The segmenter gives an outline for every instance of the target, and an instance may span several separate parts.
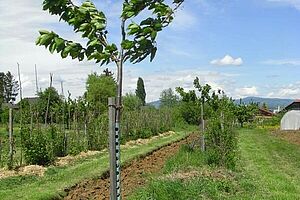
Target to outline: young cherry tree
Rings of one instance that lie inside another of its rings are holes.
[[[205,137],[204,130],[205,132],[204,110],[204,106],[205,102],[209,100],[210,99],[210,95],[209,95],[211,88],[211,86],[207,84],[203,86],[201,84],[200,86],[200,81],[198,77],[196,77],[196,79],[194,81],[194,87],[200,92],[201,96],[199,100],[200,100],[201,114],[201,132],[202,130],[201,139],[201,147],[202,151],[205,151]]]
[[[92,60],[101,65],[106,65],[113,62],[117,67],[117,87],[116,118],[115,122],[116,135],[120,128],[122,93],[123,66],[126,61],[134,64],[142,61],[149,56],[151,62],[154,58],[157,50],[156,40],[157,34],[170,24],[174,17],[174,13],[182,4],[184,0],[172,0],[169,4],[164,0],[124,0],[123,4],[123,8],[120,14],[120,26],[121,44],[110,43],[107,27],[107,19],[104,13],[98,10],[91,0],[84,1],[80,6],[76,5],[70,0],[43,0],[43,10],[47,10],[50,14],[59,16],[60,20],[64,21],[74,28],[74,32],[81,34],[82,38],[86,39],[87,43],[83,44],[65,39],[61,37],[55,32],[42,30],[36,42],[37,45],[44,46],[52,53],[56,52],[61,54],[61,58],[71,57],[80,61],[86,60]],[[141,18],[148,14],[148,17],[136,22],[134,21]]]
[[[98,10],[92,1],[87,0],[79,6],[75,5],[71,0],[43,0],[43,10],[47,10],[52,15],[57,15],[68,24],[74,28],[74,32],[81,34],[82,38],[87,39],[87,43],[83,44],[62,38],[58,34],[51,31],[41,30],[38,38],[35,44],[48,48],[51,53],[55,52],[60,53],[62,58],[71,57],[80,61],[85,59],[89,60],[93,60],[101,65],[108,64],[114,62],[117,67],[117,107],[121,108],[123,65],[127,60],[131,63],[139,63],[150,55],[150,62],[154,59],[157,49],[156,42],[157,34],[170,24],[174,17],[174,13],[182,4],[184,0],[174,0],[172,3],[173,6],[169,5],[163,0],[125,0],[123,3],[123,8],[120,14],[121,27],[120,32],[122,40],[119,47],[114,43],[110,43],[108,39],[107,23],[107,19],[104,13]],[[142,20],[138,23],[133,21],[145,10],[151,11],[148,18]],[[117,109],[117,123],[120,118],[120,109]]]

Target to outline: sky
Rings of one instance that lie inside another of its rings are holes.
[[[179,86],[185,89],[193,89],[193,81],[197,75],[202,84],[208,83],[215,89],[223,89],[227,95],[237,98],[252,96],[287,98],[300,98],[300,0],[186,0],[181,8],[176,12],[174,22],[158,35],[158,53],[153,63],[148,60],[133,65],[126,62],[124,73],[124,93],[134,92],[136,88],[136,82],[139,76],[144,79],[147,96],[147,102],[158,100],[162,90]],[[17,79],[17,63],[19,63],[24,97],[34,96],[36,92],[34,66],[37,65],[39,88],[44,89],[49,86],[49,72],[54,74],[54,87],[61,92],[61,82],[63,82],[65,96],[69,90],[73,97],[82,96],[85,90],[85,83],[89,73],[95,72],[100,73],[106,68],[90,62],[80,62],[70,59],[61,59],[59,54],[52,54],[43,47],[35,46],[35,41],[38,36],[38,30],[52,30],[67,39],[82,42],[81,36],[73,33],[72,28],[63,22],[59,22],[57,16],[52,16],[42,9],[42,0],[13,0],[9,2],[0,0],[0,71],[11,71]],[[97,8],[105,13],[108,20],[109,42],[119,43],[120,39],[120,21],[119,17],[122,6],[122,1],[116,0],[94,0]],[[107,66],[112,72],[116,70],[114,65]],[[81,0],[73,0],[76,4],[80,6]]]

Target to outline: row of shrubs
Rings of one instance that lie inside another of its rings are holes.
[[[81,152],[91,150],[96,150],[98,151],[107,148],[108,144],[108,116],[104,114],[96,117],[92,117],[85,121],[87,123],[79,122],[71,130],[67,129],[67,125],[55,124],[48,125],[48,127],[36,126],[32,128],[30,125],[23,125],[23,127],[20,131],[22,134],[22,144],[18,141],[15,147],[18,155],[21,148],[23,152],[26,164],[48,165],[53,163],[57,157],[69,155],[75,155]],[[122,115],[122,123],[121,142],[124,143],[130,140],[134,140],[140,138],[148,138],[157,135],[157,134],[171,130],[175,127],[185,125],[184,121],[180,118],[175,109],[167,108],[156,109],[151,107],[146,107],[133,111],[124,111]],[[5,144],[8,144],[8,138],[6,138]],[[3,162],[6,159],[2,159]]]

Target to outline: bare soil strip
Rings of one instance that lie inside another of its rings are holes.
[[[272,132],[273,134],[274,135],[282,139],[294,144],[300,145],[300,131],[283,131],[277,130]]]
[[[181,145],[187,143],[197,136],[193,134],[188,136],[188,138],[182,140],[161,148],[145,156],[145,157],[133,160],[129,165],[123,167],[121,175],[122,181],[122,199],[126,199],[130,193],[138,187],[145,185],[146,181],[145,174],[149,174],[159,172],[162,168],[166,160],[171,156],[177,153]],[[101,179],[90,180],[80,183],[73,187],[69,189],[68,194],[65,198],[66,200],[75,199],[90,199],[105,200],[109,199],[109,173],[107,173],[100,178]]]

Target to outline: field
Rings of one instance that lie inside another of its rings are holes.
[[[49,167],[46,172],[44,177],[29,176],[21,177],[22,176],[8,178],[0,180],[0,195],[1,199],[56,199],[66,195],[65,189],[69,188],[82,181],[99,177],[103,175],[108,169],[108,152],[103,152],[102,154],[86,158],[86,159],[76,161],[75,163],[69,166],[61,167]],[[164,137],[159,137],[146,144],[125,148],[122,151],[122,163],[124,164],[135,158],[148,154],[148,153],[168,144],[182,139],[187,136],[185,132],[180,132]]]
[[[300,199],[300,146],[288,142],[273,136],[268,131],[260,129],[239,129],[240,142],[239,142],[241,158],[239,162],[239,166],[236,170],[232,171],[222,168],[206,166],[203,162],[204,158],[201,161],[201,152],[197,151],[191,151],[187,148],[182,148],[178,154],[167,161],[165,167],[160,173],[152,174],[149,179],[150,183],[141,189],[138,189],[129,199],[158,199],[162,200],[173,199],[185,200],[186,199]]]
[[[124,167],[122,171],[122,195],[124,199],[157,199],[161,200],[176,199],[180,200],[191,199],[296,199],[300,198],[300,148],[300,144],[295,144],[295,138],[300,138],[300,133],[291,131],[287,136],[260,128],[254,129],[238,129],[240,158],[236,169],[232,170],[215,166],[208,166],[205,162],[205,157],[199,149],[192,149],[188,146],[194,138],[198,139],[199,135],[192,135],[183,140],[187,135],[188,131],[182,131],[174,134],[163,136],[157,136],[144,143],[132,142],[122,147],[122,162]],[[19,176],[2,179],[0,183],[1,189],[0,193],[1,199],[62,199],[109,199],[109,182],[107,174],[108,166],[108,155],[105,150],[100,153],[84,158],[79,159],[68,165],[48,167],[43,177],[31,176]]]

